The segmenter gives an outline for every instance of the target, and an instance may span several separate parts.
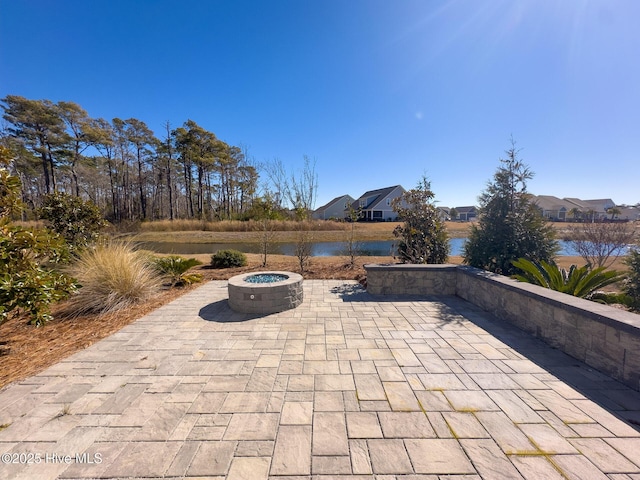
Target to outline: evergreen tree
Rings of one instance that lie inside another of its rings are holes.
[[[10,124],[9,130],[10,134],[21,140],[26,148],[41,158],[43,175],[45,183],[45,192],[50,193],[56,190],[56,154],[60,152],[61,147],[67,140],[64,123],[55,105],[50,100],[31,100],[17,95],[8,95],[2,99],[4,112],[3,118]]]
[[[438,264],[447,262],[449,250],[448,237],[444,223],[433,201],[435,195],[431,190],[429,181],[423,177],[417,187],[408,191],[393,201],[393,207],[404,224],[395,228],[393,234],[400,239],[398,246],[398,255],[403,263],[426,264]]]
[[[534,261],[552,262],[557,246],[552,227],[545,222],[538,209],[531,201],[526,189],[526,182],[533,177],[533,173],[518,157],[519,150],[515,148],[515,142],[511,139],[511,148],[506,151],[507,159],[500,159],[501,164],[479,199],[480,205],[479,226],[472,225],[470,236],[464,247],[464,262],[472,266],[505,275],[512,275],[516,270],[511,261],[523,258]]]
[[[640,312],[640,251],[637,247],[630,250],[629,254],[625,260],[625,262],[629,269],[628,276],[624,284],[624,292],[630,297],[629,306],[633,311]]]

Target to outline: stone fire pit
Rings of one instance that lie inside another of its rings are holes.
[[[267,314],[279,312],[297,307],[303,302],[302,276],[295,273],[279,271],[268,271],[237,275],[229,279],[228,284],[229,305],[235,311],[243,313],[254,313]]]

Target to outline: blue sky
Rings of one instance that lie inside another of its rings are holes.
[[[400,184],[409,189],[426,173],[441,206],[473,205],[498,165],[512,135],[521,149],[520,156],[537,175],[528,184],[533,193],[588,199],[609,197],[618,203],[640,203],[639,175],[640,157],[640,2],[636,0],[225,0],[0,0],[0,98],[10,94],[34,99],[67,100],[79,103],[93,117],[139,118],[160,136],[166,120],[176,127],[190,118],[228,143],[246,146],[255,163],[279,159],[292,171],[301,168],[304,154],[315,160],[319,181],[317,207],[339,194],[361,195],[365,190]]]

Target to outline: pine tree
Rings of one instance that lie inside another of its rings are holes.
[[[511,148],[506,151],[507,159],[500,159],[501,164],[479,199],[480,205],[479,226],[472,225],[470,236],[464,247],[464,262],[472,266],[505,275],[512,275],[516,270],[511,262],[519,258],[525,258],[529,260],[551,262],[557,249],[553,228],[545,222],[538,209],[531,201],[526,189],[526,182],[533,177],[533,173],[518,157],[519,150],[515,148],[515,142],[511,139]]]

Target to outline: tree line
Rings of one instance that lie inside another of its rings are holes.
[[[68,101],[35,100],[8,94],[1,101],[4,123],[0,132],[0,143],[10,150],[13,160],[11,168],[22,184],[21,196],[23,203],[33,211],[42,205],[47,195],[58,192],[93,201],[111,222],[184,218],[210,220],[252,217],[257,204],[264,210],[265,199],[272,201],[272,195],[258,196],[259,168],[249,160],[244,149],[227,143],[192,120],[188,120],[181,126],[174,128],[167,121],[159,137],[141,120],[135,118],[106,120],[102,118],[93,118],[78,104]],[[281,199],[275,208],[283,208]]]

